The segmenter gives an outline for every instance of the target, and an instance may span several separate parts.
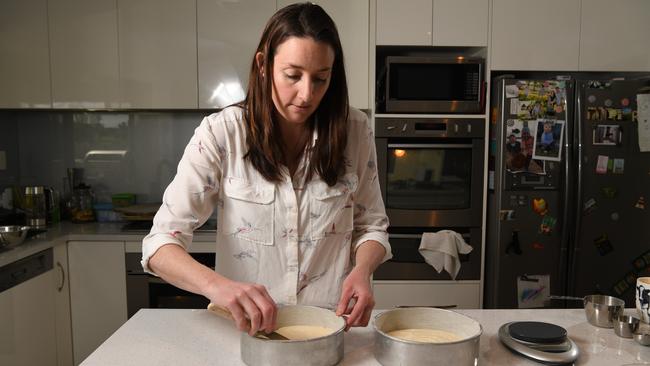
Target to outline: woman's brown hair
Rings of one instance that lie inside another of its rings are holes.
[[[307,180],[316,173],[331,187],[344,172],[345,163],[343,156],[347,141],[347,122],[349,110],[348,94],[342,49],[337,29],[332,19],[320,6],[310,3],[298,3],[282,8],[271,17],[266,26],[256,52],[263,53],[262,71],[254,57],[251,68],[246,99],[242,102],[247,128],[247,153],[245,157],[265,179],[276,182],[281,180],[280,167],[284,160],[281,144],[282,139],[277,124],[274,120],[275,109],[272,97],[272,77],[262,77],[262,75],[272,76],[273,61],[277,47],[290,37],[309,38],[331,46],[335,55],[331,75],[330,84],[315,113],[309,126],[311,133],[316,129],[318,133],[318,142],[309,152],[310,159],[307,174]]]

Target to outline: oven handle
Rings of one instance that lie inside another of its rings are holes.
[[[433,148],[456,149],[464,149],[471,148],[474,146],[471,144],[388,144],[388,148]]]
[[[422,234],[389,234],[389,240],[390,238],[403,239],[420,239],[422,236]],[[460,235],[465,239],[468,240],[471,238],[469,234],[464,233]]]

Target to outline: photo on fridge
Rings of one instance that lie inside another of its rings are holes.
[[[510,172],[514,173],[521,172],[525,172],[537,174],[545,174],[545,166],[543,161],[533,159],[534,142],[537,126],[535,121],[522,120],[516,119],[507,120],[506,133],[505,150],[506,152],[505,157],[506,169]]]
[[[565,124],[563,120],[539,119],[535,121],[537,128],[535,136],[535,141],[534,145],[533,158],[542,160],[559,161],[561,160],[562,147],[564,127]]]
[[[616,145],[620,143],[622,139],[622,132],[620,126],[616,125],[597,125],[593,131],[593,145]]]

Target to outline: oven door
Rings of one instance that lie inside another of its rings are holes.
[[[373,280],[451,280],[450,275],[445,271],[438,273],[432,266],[425,262],[424,257],[420,254],[419,249],[422,233],[414,234],[390,233],[389,236],[393,258],[381,264],[373,274]],[[481,237],[479,228],[473,228],[464,230],[457,229],[464,239],[473,249],[469,254],[459,256],[461,265],[460,270],[455,280],[480,280],[481,264]]]
[[[392,227],[480,227],[481,225],[484,154],[483,139],[461,139],[456,142],[446,142],[454,139],[435,139],[444,142],[428,143],[420,143],[421,139],[410,139],[419,142],[406,143],[404,137],[395,143],[389,138],[377,138],[379,178],[387,213]]]
[[[127,292],[127,312],[129,318],[142,308],[172,308],[195,309],[206,308],[209,303],[208,299],[200,295],[189,292],[178,288],[166,282],[160,278],[146,273],[143,271],[140,263],[141,253],[126,253],[126,266],[127,272],[126,276]],[[215,253],[190,253],[195,259],[209,267],[214,268]]]

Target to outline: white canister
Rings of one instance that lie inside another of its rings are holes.
[[[638,277],[636,284],[636,308],[639,314],[641,320],[646,323],[650,323],[650,277]]]

